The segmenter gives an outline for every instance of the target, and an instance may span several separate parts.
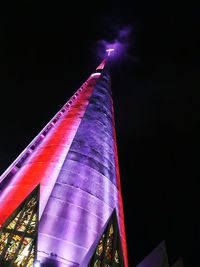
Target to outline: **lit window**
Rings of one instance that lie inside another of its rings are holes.
[[[101,237],[94,254],[91,259],[89,265],[89,267],[105,267],[118,266],[122,267],[124,266],[121,246],[120,237],[117,219],[116,215],[116,211],[114,211],[110,218],[110,219],[106,228],[102,236]]]
[[[12,220],[8,219],[9,223],[1,229],[0,234],[0,267],[2,262],[5,266],[5,264],[9,266],[18,267],[29,267],[33,266],[35,251],[35,247],[36,233],[38,217],[38,186],[37,191],[35,190],[24,202],[20,207],[20,211],[18,211],[16,216]]]

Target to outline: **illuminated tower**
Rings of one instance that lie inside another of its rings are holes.
[[[113,266],[128,266],[123,210],[117,151],[110,78],[106,58],[102,62],[70,99],[36,137],[3,174],[0,179],[0,266],[33,266],[33,260],[40,266],[62,267]]]

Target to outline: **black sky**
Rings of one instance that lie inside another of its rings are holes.
[[[27,0],[14,3],[7,2],[0,9],[0,100],[1,127],[0,138],[0,168],[1,174],[85,80],[95,68],[101,60],[96,51],[97,42],[103,39],[110,41],[117,38],[119,30],[127,26],[132,29],[129,39],[128,56],[119,58],[111,63],[111,72],[119,157],[126,223],[129,263],[131,267],[137,264],[163,240],[166,242],[169,259],[171,264],[181,255],[186,266],[197,267],[199,236],[199,184],[200,170],[199,166],[200,134],[200,96],[199,51],[200,7],[191,3],[154,1],[121,1],[73,2],[71,7],[64,1],[44,1],[38,2]]]

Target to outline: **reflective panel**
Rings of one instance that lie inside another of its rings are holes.
[[[33,265],[35,254],[35,246],[32,246],[32,248],[30,252],[29,256],[26,263],[28,265],[24,265],[28,267],[34,266]]]
[[[4,258],[7,261],[11,261],[14,257],[16,251],[19,245],[22,238],[21,236],[17,235],[12,235],[12,237],[8,245]]]
[[[19,219],[21,212],[19,212],[17,216],[13,219],[7,227],[7,229],[14,229],[16,224]]]
[[[38,215],[34,214],[30,223],[28,226],[27,231],[27,233],[32,234],[33,234],[34,230],[35,231],[37,220],[37,216]]]
[[[36,240],[37,229],[38,215],[38,197],[39,187],[37,187],[27,198],[20,206],[16,212],[15,210],[15,214],[11,215],[12,219],[9,218],[5,225],[0,231],[0,265],[11,267],[22,267],[33,266],[34,259],[35,253],[34,245]]]
[[[117,249],[115,252],[115,261],[118,265],[119,261],[119,257]]]
[[[9,233],[2,233],[0,236],[0,256],[3,250],[7,244]]]
[[[96,260],[94,264],[94,267],[101,267],[101,261],[100,260]]]
[[[114,234],[113,225],[111,224],[110,226],[108,238],[106,244],[106,256],[108,260],[111,260],[112,259],[112,255],[113,241]]]
[[[31,238],[24,238],[18,254],[17,253],[17,257],[14,263],[17,266],[24,266],[24,264],[25,264],[28,257],[30,253],[31,246],[33,241]]]
[[[102,254],[103,250],[103,243],[105,235],[104,233],[98,245],[96,250],[96,254],[99,256]]]

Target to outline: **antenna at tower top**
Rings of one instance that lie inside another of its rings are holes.
[[[108,56],[116,49],[113,48],[109,48],[107,49],[106,50]]]

